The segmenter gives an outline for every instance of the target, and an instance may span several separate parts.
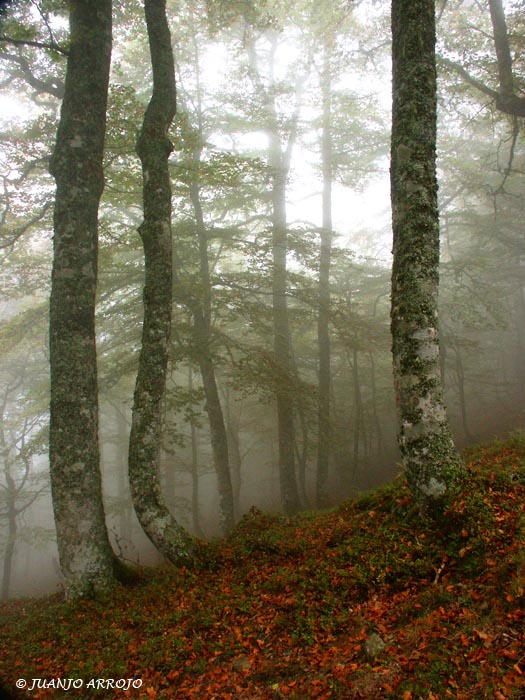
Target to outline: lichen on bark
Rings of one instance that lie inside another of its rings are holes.
[[[66,595],[71,598],[95,594],[113,586],[113,558],[105,523],[99,462],[97,375],[95,336],[95,302],[97,279],[98,207],[103,188],[102,162],[112,39],[111,0],[77,0],[70,4],[70,42],[64,96],[55,147],[49,166],[56,183],[54,218],[54,250],[50,305],[50,472],[57,541]]]
[[[463,477],[464,469],[453,443],[444,405],[439,363],[438,303],[439,225],[436,168],[436,84],[434,3],[427,0],[392,0],[393,73],[393,104],[391,158],[391,187],[393,230],[393,256],[391,321],[395,387],[400,422],[399,443],[408,481],[421,507],[437,515],[442,513],[459,480]]]
[[[162,433],[162,404],[164,400],[169,353],[172,301],[171,187],[167,161],[173,148],[167,134],[175,113],[176,100],[174,62],[164,0],[145,0],[145,11],[153,73],[153,93],[147,108],[137,142],[137,152],[142,163],[144,218],[139,230],[145,254],[144,314],[141,349],[134,398],[128,462],[131,495],[136,514],[146,534],[161,553],[172,563],[185,563],[192,557],[192,539],[171,515],[165,503],[160,487],[159,462]]]

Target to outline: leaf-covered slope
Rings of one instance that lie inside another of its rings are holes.
[[[420,519],[404,483],[400,482],[331,511],[286,518],[251,511],[227,540],[202,546],[198,563],[193,570],[164,569],[147,572],[139,586],[120,590],[108,600],[67,605],[56,598],[17,601],[2,605],[0,675],[9,686],[19,678],[30,679],[83,679],[82,690],[34,689],[30,698],[161,698],[178,700],[205,699],[326,699],[381,698],[439,700],[443,698],[517,700],[525,696],[524,586],[525,570],[525,440],[518,438],[481,447],[466,455],[471,482],[449,513],[447,532],[440,532]],[[129,679],[141,679],[141,688],[126,690],[92,689],[92,679]]]

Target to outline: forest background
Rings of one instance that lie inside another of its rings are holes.
[[[196,307],[208,319],[207,366],[213,369],[226,429],[236,521],[253,506],[269,511],[281,508],[274,396],[284,384],[294,412],[294,455],[301,508],[316,506],[320,435],[318,415],[320,345],[318,336],[320,247],[329,181],[333,238],[330,284],[330,403],[327,503],[333,503],[392,478],[397,471],[396,424],[389,335],[390,231],[388,184],[390,61],[389,17],[383,3],[334,3],[307,3],[182,3],[168,7],[177,70],[178,108],[172,131],[173,232],[180,283],[176,289],[169,389],[165,402],[162,453],[163,490],[171,510],[190,532],[208,537],[221,531],[220,502],[210,446],[210,402],[202,383],[203,358],[195,328]],[[440,90],[439,169],[442,238],[440,305],[442,370],[449,412],[458,445],[520,425],[524,406],[523,151],[521,118],[502,114],[495,101],[499,77],[488,5],[475,2],[446,2],[439,13]],[[66,2],[15,3],[1,29],[21,44],[2,43],[0,51],[3,90],[2,161],[2,389],[0,421],[2,464],[0,516],[5,520],[3,594],[32,592],[26,586],[36,569],[43,586],[56,586],[57,574],[50,566],[55,548],[47,465],[49,396],[47,330],[54,183],[48,171],[63,91],[65,59],[59,48],[67,43]],[[126,478],[128,433],[142,317],[143,254],[137,229],[142,219],[140,165],[134,145],[150,90],[146,34],[138,6],[121,1],[117,5],[105,162],[106,183],[100,214],[99,290],[97,322],[102,465],[110,534],[115,549],[128,558],[144,562],[157,560],[133,515]],[[285,185],[279,195],[286,222],[288,251],[287,293],[293,364],[284,376],[274,362],[271,308],[271,209],[277,195],[269,172],[277,157],[286,169]],[[514,59],[515,87],[520,95],[524,30],[518,1],[504,3]]]

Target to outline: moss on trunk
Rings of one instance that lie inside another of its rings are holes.
[[[153,93],[147,108],[137,143],[137,152],[142,162],[144,219],[139,231],[143,243],[145,259],[144,314],[141,349],[134,398],[128,462],[131,494],[137,516],[146,534],[161,553],[172,563],[186,562],[191,555],[192,542],[190,537],[171,515],[165,503],[160,487],[159,462],[162,431],[162,404],[165,394],[171,326],[172,290],[171,188],[167,161],[173,147],[167,135],[175,112],[176,102],[174,65],[169,31],[165,11],[165,2],[158,0],[146,0],[145,9],[153,72]]]
[[[51,383],[50,422],[50,468],[53,504],[60,560],[67,597],[72,598],[107,590],[113,585],[112,554],[105,524],[99,463],[97,376],[95,337],[95,300],[97,281],[98,207],[103,188],[102,162],[112,37],[111,0],[77,0],[71,3],[70,20],[70,45],[63,102],[55,149],[49,166],[57,186],[54,213],[54,251],[50,308],[50,361]]]
[[[392,0],[393,67],[393,113],[391,155],[391,190],[394,242],[393,254],[391,325],[395,384],[400,422],[399,443],[408,480],[418,501],[425,510],[440,513],[464,470],[454,446],[447,421],[440,375],[437,298],[438,294],[439,228],[436,169],[436,87],[434,3],[427,0]]]

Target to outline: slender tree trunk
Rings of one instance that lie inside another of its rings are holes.
[[[242,458],[240,446],[240,434],[239,436],[241,411],[234,411],[230,391],[227,386],[222,392],[225,409],[225,415],[227,436],[231,470],[233,495],[236,516],[240,513],[240,497],[242,482],[241,469],[242,471]]]
[[[463,361],[459,344],[454,345],[456,375],[458,386],[458,398],[459,402],[462,425],[465,436],[469,442],[472,442],[473,438],[469,428],[466,399],[465,386],[465,379]]]
[[[266,129],[269,136],[269,149],[268,156],[271,181],[272,233],[272,306],[274,337],[274,352],[276,367],[275,391],[277,418],[279,461],[279,475],[282,507],[287,514],[300,510],[300,503],[295,470],[294,395],[293,382],[294,378],[287,298],[287,264],[288,240],[286,208],[286,180],[289,172],[292,152],[296,139],[301,95],[304,79],[299,77],[296,87],[296,103],[286,147],[282,147],[275,101],[274,59],[277,45],[275,37],[271,46],[269,62],[270,90],[265,86],[258,71],[257,58],[253,42],[246,45],[251,73],[258,88],[261,92],[266,119]]]
[[[175,112],[176,102],[174,64],[169,30],[165,12],[165,0],[145,0],[145,11],[153,74],[153,93],[147,108],[137,143],[137,152],[142,162],[144,218],[139,230],[143,243],[145,258],[144,315],[141,350],[134,397],[129,452],[129,475],[132,499],[137,516],[145,532],[163,556],[173,563],[185,562],[191,555],[191,539],[169,512],[161,492],[159,466],[162,429],[162,406],[165,394],[170,341],[172,294],[171,187],[167,162],[173,147],[167,135]]]
[[[202,152],[202,144],[204,143],[200,78],[200,58],[198,44],[194,41],[194,62],[196,67],[197,89],[196,115],[198,123],[196,136],[198,141],[192,153],[195,176],[190,183],[190,197],[194,210],[199,256],[200,289],[198,294],[191,299],[189,304],[193,317],[194,324],[193,328],[205,398],[205,406],[208,417],[214,466],[217,478],[219,497],[220,526],[224,534],[235,525],[235,505],[231,477],[227,434],[224,417],[217,384],[212,349],[212,286],[211,282],[207,232],[201,200],[200,175],[200,168]]]
[[[329,326],[330,302],[330,276],[332,237],[332,158],[330,52],[328,42],[325,42],[323,59],[322,94],[323,123],[322,130],[322,168],[323,180],[321,244],[319,266],[319,276],[318,343],[319,369],[318,406],[318,445],[317,468],[317,502],[319,507],[326,506],[328,501],[328,475],[330,456],[330,408],[331,356]]]
[[[274,352],[279,374],[276,380],[276,398],[278,427],[279,469],[282,505],[285,513],[295,513],[300,507],[295,469],[294,448],[295,443],[293,382],[292,377],[292,363],[286,290],[287,286],[287,233],[286,210],[286,173],[275,159],[278,155],[275,144],[273,149],[272,178],[272,295],[274,338]]]
[[[206,400],[205,406],[209,421],[211,442],[214,462],[218,483],[221,530],[226,533],[235,525],[234,501],[230,470],[227,433],[217,385],[211,349],[211,297],[212,293],[208,254],[208,243],[203,213],[200,198],[200,188],[198,182],[192,182],[190,186],[190,197],[195,211],[199,249],[199,263],[202,301],[193,305],[194,328],[199,364]],[[200,150],[194,153],[194,161],[197,166],[200,162]]]
[[[306,489],[306,469],[308,465],[308,453],[309,445],[308,422],[304,406],[300,405],[296,407],[298,423],[299,424],[301,439],[297,440],[297,429],[295,433],[296,438],[295,443],[295,457],[297,464],[297,483],[299,491],[299,497],[303,508],[308,508],[308,495]]]
[[[98,208],[104,184],[102,167],[111,48],[112,43],[111,0],[71,0],[70,5],[70,45],[63,102],[55,149],[49,166],[57,185],[54,213],[54,251],[50,305],[50,361],[51,383],[50,419],[50,467],[52,494],[60,560],[67,598],[74,598],[107,590],[113,585],[112,553],[107,534],[102,497],[98,435],[98,396],[95,336],[95,299],[97,282]]]
[[[191,417],[190,424],[191,452],[192,499],[192,520],[194,532],[198,538],[203,539],[204,535],[200,523],[199,483],[198,442],[198,435],[195,420]],[[193,370],[190,363],[188,375],[188,388],[191,394],[193,390]]]
[[[1,592],[0,599],[8,600],[12,573],[12,565],[14,556],[17,533],[17,513],[16,506],[17,490],[15,482],[9,471],[9,466],[6,466],[5,472],[7,487],[5,493],[7,509],[7,540],[4,553]]]
[[[352,352],[352,377],[354,393],[354,402],[355,412],[354,416],[353,451],[353,487],[355,483],[359,469],[359,459],[361,438],[361,434],[364,433],[364,424],[363,405],[360,385],[358,355],[358,351],[354,348]]]
[[[440,377],[437,306],[439,251],[439,226],[435,164],[436,126],[435,4],[427,0],[392,0],[393,71],[393,114],[391,156],[391,189],[394,242],[391,319],[395,387],[400,421],[399,443],[409,483],[421,507],[439,516],[449,495],[465,470],[455,450],[447,420]]]
[[[520,280],[516,294],[516,303],[514,316],[515,320],[516,335],[515,360],[514,364],[515,370],[515,381],[517,392],[516,403],[522,404],[525,396],[525,290]],[[519,260],[521,271],[523,268],[523,264],[521,258]]]
[[[197,431],[194,421],[192,421],[190,429],[191,435],[191,466],[192,488],[192,520],[194,532],[198,538],[203,539],[204,535],[200,522],[199,479],[199,475]]]

